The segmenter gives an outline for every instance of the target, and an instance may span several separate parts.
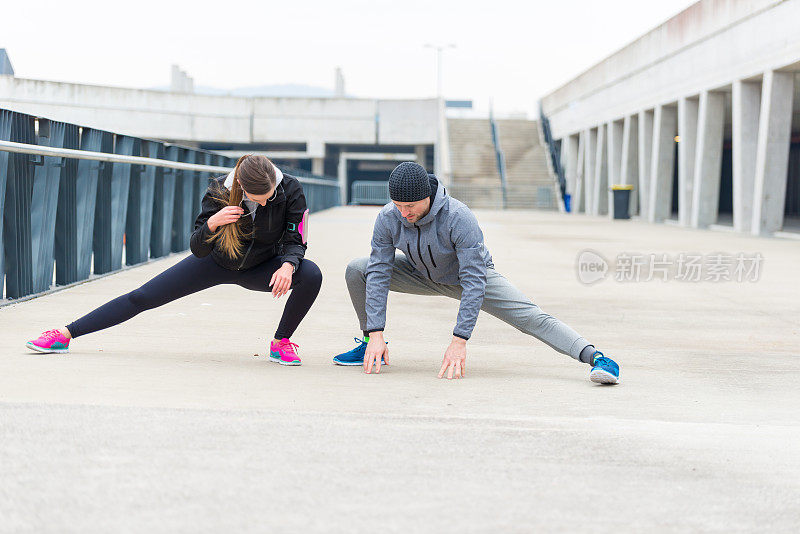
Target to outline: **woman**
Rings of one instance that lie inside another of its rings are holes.
[[[297,351],[298,346],[289,339],[314,302],[320,290],[322,276],[318,267],[305,257],[308,209],[301,185],[297,179],[282,173],[266,156],[246,155],[238,160],[234,172],[212,181],[202,201],[202,208],[190,241],[192,254],[132,292],[114,299],[61,329],[46,331],[38,338],[27,343],[28,348],[45,353],[67,353],[71,339],[119,324],[142,312],[219,284],[236,284],[248,289],[272,293],[278,299],[292,289],[274,338],[270,344],[270,360],[285,365],[301,365]]]

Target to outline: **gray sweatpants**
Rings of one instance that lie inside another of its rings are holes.
[[[484,300],[481,309],[525,333],[535,337],[559,352],[578,360],[581,352],[589,343],[569,326],[544,312],[505,278],[494,269],[488,269]],[[441,295],[460,300],[462,286],[440,284],[432,281],[419,274],[403,254],[398,252],[395,257],[390,287],[390,291],[420,295]],[[350,296],[358,318],[361,330],[365,330],[367,325],[366,304],[366,270],[369,257],[363,257],[351,261],[347,266],[345,276]]]

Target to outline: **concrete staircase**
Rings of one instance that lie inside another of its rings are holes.
[[[450,193],[473,207],[484,208],[498,208],[502,206],[502,195],[490,127],[489,119],[448,119],[448,128],[453,178]],[[508,207],[526,209],[556,209],[555,182],[549,172],[546,159],[547,151],[540,141],[537,122],[521,119],[497,120],[500,146],[505,155],[508,187]]]
[[[491,135],[490,124],[487,119],[448,119],[448,133],[449,137],[453,184],[484,185],[494,185],[500,183]]]

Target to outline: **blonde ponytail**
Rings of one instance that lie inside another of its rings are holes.
[[[220,226],[207,240],[209,243],[215,242],[222,252],[232,260],[242,255],[244,249],[244,240],[251,236],[252,231],[248,232],[244,231],[242,227],[242,220]],[[243,155],[237,162],[234,172],[234,177],[230,192],[223,187],[216,191],[214,195],[216,199],[222,206],[239,206],[243,198],[243,190],[239,181],[239,172],[241,163],[250,155]]]

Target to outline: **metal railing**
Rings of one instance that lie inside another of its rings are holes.
[[[384,205],[390,201],[389,192],[388,181],[353,181],[351,185],[351,204],[360,205]]]
[[[565,175],[563,167],[561,163],[560,144],[553,141],[549,120],[545,115],[540,102],[540,122],[545,142],[548,148],[552,167],[555,172],[565,209],[567,208],[567,187]]]
[[[534,209],[551,210],[557,208],[555,196],[552,187],[533,184],[511,184],[506,187],[507,196],[503,194],[502,188],[495,185],[465,184],[452,184],[445,187],[451,196],[463,202],[471,208],[488,209]],[[363,205],[383,205],[390,202],[388,185],[388,181],[353,181],[351,188],[351,203]]]
[[[493,113],[490,112],[490,117],[489,117],[492,140],[495,152],[496,160],[500,181],[502,196],[502,209],[506,209],[508,206],[508,197],[507,176],[505,155],[501,147],[499,139],[498,125],[494,118]]]
[[[202,150],[133,137],[0,109],[0,282],[6,281],[0,299],[18,299],[48,291],[53,284],[64,286],[121,269],[123,263],[133,265],[188,249],[191,230],[210,179],[233,168],[235,159]],[[281,166],[286,173],[299,175],[310,210],[317,211],[339,204],[339,188],[336,180]]]

